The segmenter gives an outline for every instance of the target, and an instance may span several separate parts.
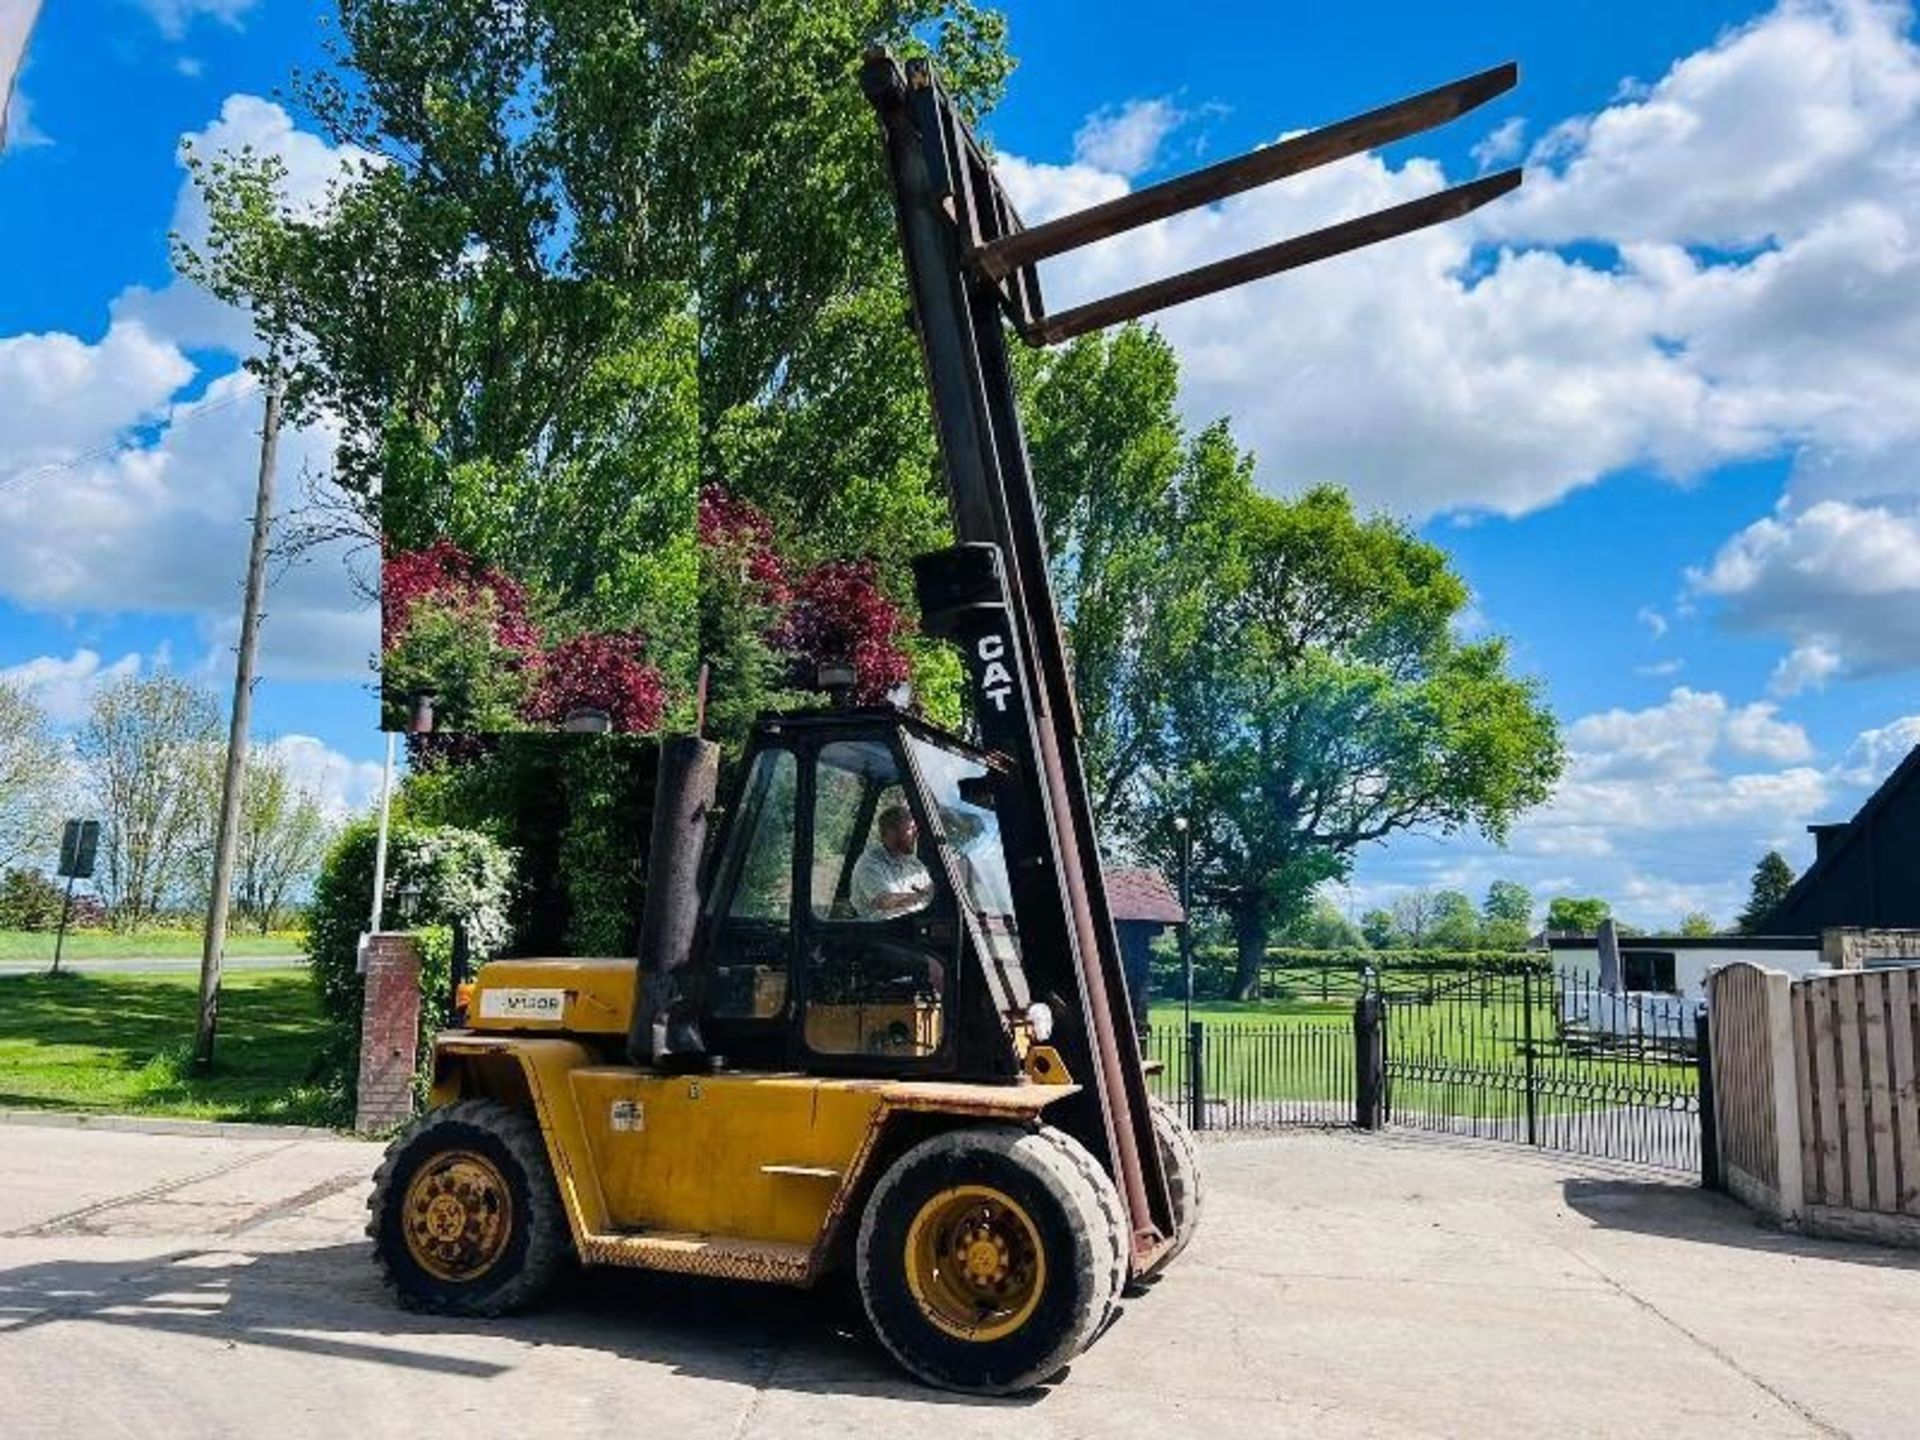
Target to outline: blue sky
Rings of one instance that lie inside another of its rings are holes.
[[[1476,598],[1467,628],[1506,636],[1565,724],[1575,761],[1559,797],[1497,849],[1474,837],[1399,841],[1366,854],[1344,903],[1368,906],[1410,885],[1483,886],[1505,874],[1547,893],[1606,893],[1628,919],[1659,926],[1698,906],[1727,919],[1755,857],[1773,843],[1804,864],[1808,821],[1845,816],[1920,732],[1920,473],[1920,57],[1908,8],[1880,3],[1526,5],[1382,3],[1360,8],[1023,0],[1007,7],[1020,68],[990,128],[1030,220],[1512,58],[1522,63],[1521,89],[1463,122],[1284,187],[1112,244],[1044,277],[1058,304],[1525,160],[1527,188],[1469,222],[1168,314],[1164,330],[1182,355],[1190,419],[1230,415],[1274,491],[1329,479],[1414,522],[1453,553]],[[75,715],[101,674],[164,663],[216,680],[229,661],[259,398],[232,374],[245,328],[171,274],[166,233],[197,222],[176,156],[183,135],[281,152],[299,184],[323,185],[331,154],[273,99],[293,68],[320,63],[318,5],[305,0],[94,0],[48,6],[31,47],[0,168],[0,672],[32,683],[61,715]],[[336,553],[281,577],[271,604],[258,724],[287,738],[344,804],[364,802],[380,747],[364,677],[374,631]],[[295,437],[288,468],[324,470],[325,436]]]

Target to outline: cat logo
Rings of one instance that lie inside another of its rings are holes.
[[[1006,703],[1013,690],[1013,676],[1006,662],[1007,644],[1005,637],[998,634],[989,634],[981,637],[976,646],[977,657],[984,663],[978,682],[983,693],[993,704],[996,711],[1002,713],[1006,712]]]

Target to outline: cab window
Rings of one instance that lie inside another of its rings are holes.
[[[909,799],[899,757],[887,741],[837,741],[821,747],[816,763],[810,868],[810,927],[805,945],[807,998],[803,1030],[806,1047],[817,1055],[926,1058],[940,1051],[951,972],[956,966],[958,929],[951,895],[940,883],[939,861]]]
[[[769,1019],[785,1013],[790,958],[798,767],[791,751],[763,750],[757,758],[743,792],[742,815],[711,904],[717,910],[724,901],[724,914],[711,914],[711,1010],[717,1017]]]

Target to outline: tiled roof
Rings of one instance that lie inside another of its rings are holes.
[[[1139,921],[1178,925],[1184,918],[1184,912],[1176,894],[1164,875],[1154,868],[1117,867],[1104,871],[1111,913],[1115,921]]]

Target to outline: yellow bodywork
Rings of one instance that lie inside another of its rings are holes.
[[[472,1031],[444,1033],[436,1045],[433,1106],[480,1094],[529,1107],[539,1122],[579,1254],[586,1261],[809,1285],[825,1268],[830,1244],[863,1187],[890,1123],[905,1114],[936,1115],[959,1121],[994,1118],[1033,1123],[1043,1106],[1075,1090],[1061,1069],[1012,1085],[732,1072],[677,1076],[607,1061],[621,1049],[607,1037],[624,1036],[634,993],[633,961],[497,961],[483,968],[471,1003]],[[487,1005],[489,991],[519,997]]]

